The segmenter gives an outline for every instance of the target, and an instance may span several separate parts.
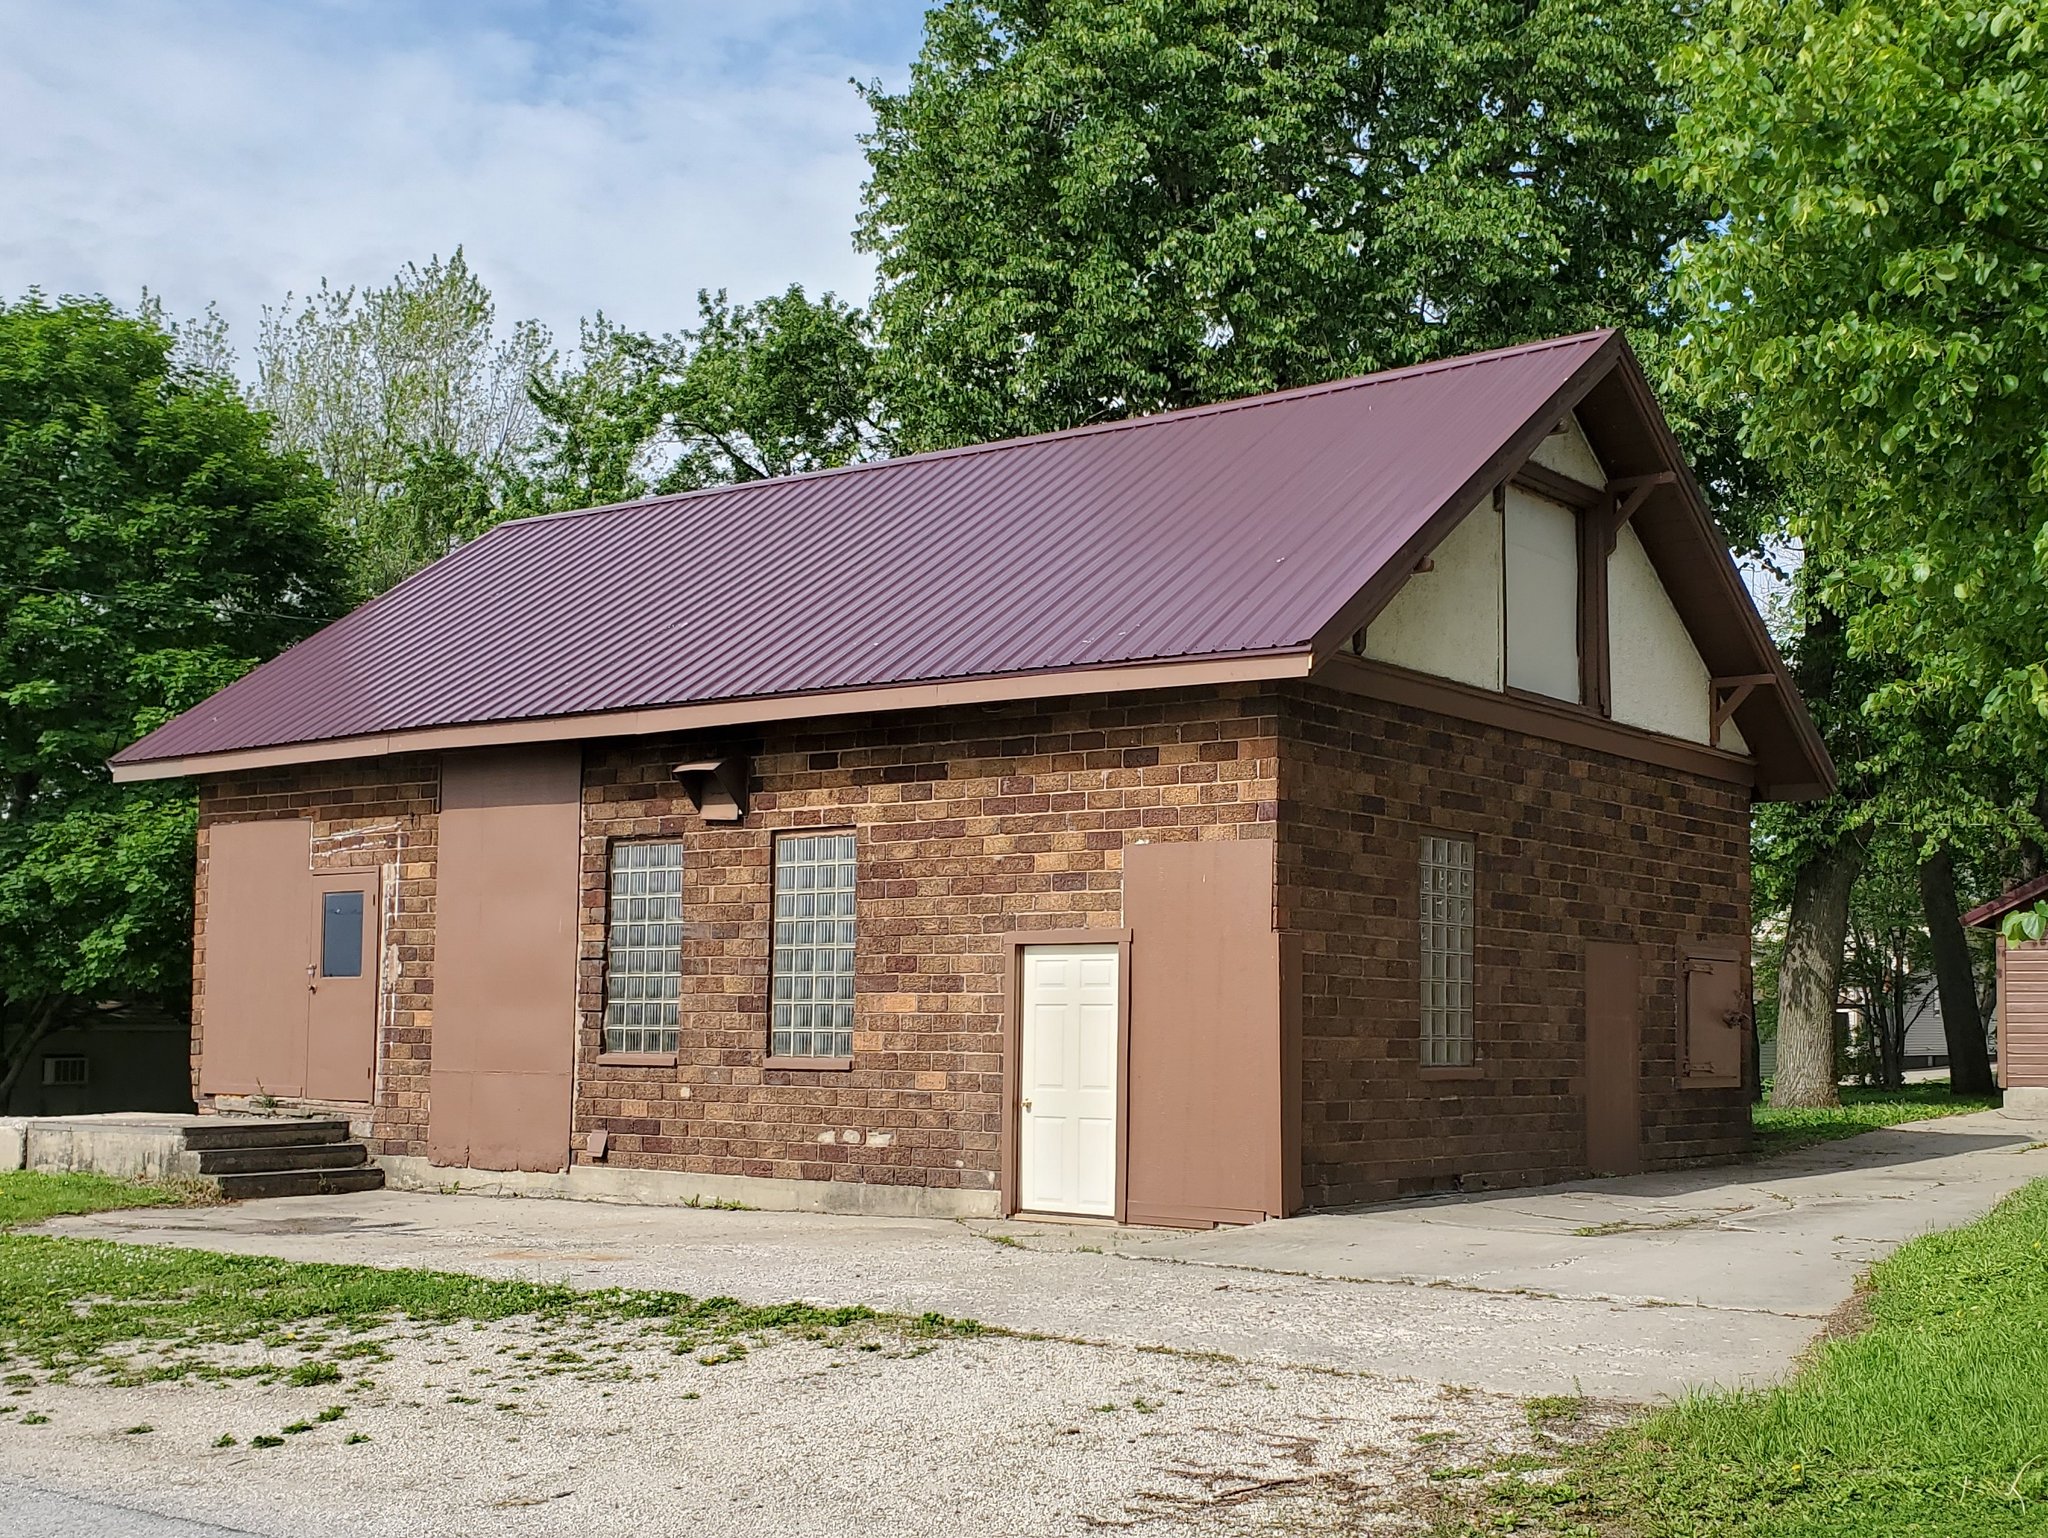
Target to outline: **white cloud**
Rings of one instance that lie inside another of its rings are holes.
[[[856,138],[869,121],[848,77],[901,83],[917,42],[920,5],[839,0],[593,0],[575,5],[518,0],[495,4],[194,0],[172,7],[149,0],[19,0],[0,9],[0,294],[98,292],[131,304],[146,285],[179,315],[218,301],[246,358],[261,308],[327,277],[342,285],[385,281],[402,263],[461,245],[496,294],[502,319],[534,315],[569,340],[577,317],[601,308],[626,325],[666,330],[692,319],[697,288],[723,286],[748,299],[796,282],[864,299],[873,270],[850,240],[864,168]]]

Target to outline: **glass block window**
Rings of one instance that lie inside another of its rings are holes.
[[[611,848],[604,1050],[623,1053],[670,1053],[677,1052],[682,938],[682,844],[670,842],[616,842]]]
[[[851,1057],[854,1007],[855,837],[850,833],[780,835],[775,843],[770,1056],[845,1058]]]
[[[1473,919],[1474,846],[1471,841],[1430,835],[1423,838],[1420,875],[1421,899],[1421,1063],[1430,1067],[1463,1067],[1474,1062],[1473,969],[1474,934]]]

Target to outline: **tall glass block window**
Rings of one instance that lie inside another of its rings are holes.
[[[851,1058],[854,1008],[855,839],[852,832],[780,835],[775,843],[770,1052],[772,1056]]]
[[[609,884],[608,953],[604,1049],[620,1053],[672,1053],[677,1052],[681,963],[683,849],[679,842],[619,842],[612,845]]]
[[[1421,1063],[1428,1067],[1464,1067],[1474,1063],[1473,960],[1474,941],[1473,912],[1474,844],[1462,839],[1426,835],[1422,842],[1420,880],[1421,902]]]

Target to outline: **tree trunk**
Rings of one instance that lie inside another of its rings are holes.
[[[1945,1032],[1952,1095],[1992,1094],[1995,1087],[1968,943],[1959,920],[1952,851],[1942,846],[1920,865],[1918,875]]]
[[[1864,857],[1864,838],[1852,834],[1809,856],[1796,873],[1779,976],[1778,1056],[1770,1103],[1777,1107],[1831,1107],[1839,1104],[1834,1021],[1852,891]]]

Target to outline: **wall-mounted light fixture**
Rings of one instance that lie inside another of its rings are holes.
[[[674,775],[698,812],[707,823],[736,823],[742,820],[746,811],[750,764],[744,756],[730,756],[724,758],[683,763],[675,766]]]

